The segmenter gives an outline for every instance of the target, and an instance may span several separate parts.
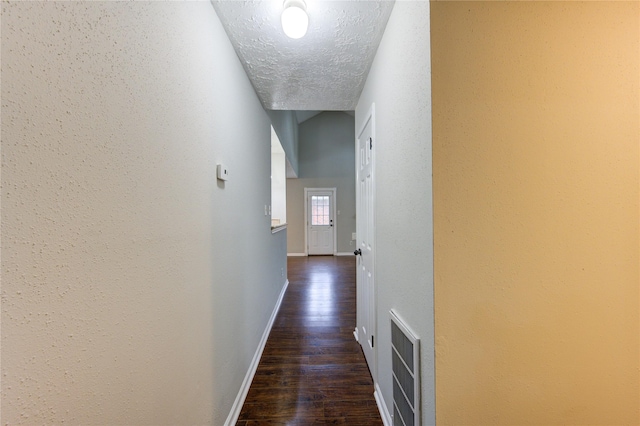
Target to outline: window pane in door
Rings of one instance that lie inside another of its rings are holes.
[[[329,196],[317,196],[313,195],[311,198],[311,202],[312,210],[311,215],[312,225],[330,225],[329,202]]]

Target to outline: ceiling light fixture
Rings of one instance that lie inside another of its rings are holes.
[[[282,27],[285,34],[292,39],[298,39],[304,36],[307,32],[309,20],[306,11],[306,5],[304,0],[285,0],[283,5],[284,9],[281,16]]]

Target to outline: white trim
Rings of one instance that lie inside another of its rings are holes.
[[[287,223],[271,227],[271,233],[274,234],[284,230],[287,229]]]
[[[332,192],[332,217],[334,221],[333,230],[333,256],[337,255],[337,213],[336,215],[337,207],[337,188],[310,188],[304,187],[304,243],[305,255],[309,254],[308,245],[308,202],[309,204],[308,195],[309,192],[321,191]]]
[[[339,256],[352,256],[353,258],[354,254],[353,252],[338,252],[334,255]]]
[[[384,426],[393,426],[393,421],[392,417],[389,412],[386,405],[380,388],[377,382],[375,385],[374,397],[383,422]]]
[[[261,340],[255,353],[246,375],[230,412],[224,424],[226,426],[234,426],[238,420],[240,413],[256,371],[271,330],[289,284],[288,278],[285,282],[274,308],[274,309],[262,336]]]
[[[354,330],[353,334],[355,338],[356,341],[359,342],[359,334],[357,326]]]
[[[305,257],[308,255],[305,253],[287,253],[287,256],[290,257]]]

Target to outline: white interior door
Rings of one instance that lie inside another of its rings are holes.
[[[376,313],[374,271],[374,180],[373,155],[374,151],[374,131],[373,127],[374,111],[373,105],[364,126],[357,139],[357,151],[356,155],[357,167],[357,186],[356,190],[357,204],[357,250],[357,336],[362,348],[374,381],[376,380],[375,357],[375,325]]]
[[[335,190],[316,190],[308,189],[306,198],[307,208],[307,231],[308,255],[334,255],[335,230],[334,223]]]

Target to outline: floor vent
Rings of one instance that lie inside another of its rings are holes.
[[[391,323],[392,355],[393,389],[393,426],[420,426],[420,401],[419,340],[402,321],[393,310],[390,311]]]

